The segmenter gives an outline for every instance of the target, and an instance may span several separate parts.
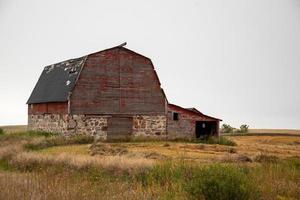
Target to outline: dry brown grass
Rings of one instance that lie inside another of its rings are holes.
[[[150,167],[153,165],[153,161],[141,158],[129,158],[121,156],[107,156],[103,157],[95,156],[95,157],[84,155],[72,155],[64,153],[61,153],[57,155],[50,155],[42,154],[34,152],[24,152],[18,154],[9,161],[15,166],[22,169],[23,168],[27,169],[33,168],[37,166],[43,166],[60,165],[68,167],[79,170],[91,168],[93,167],[98,168],[102,168],[107,170],[118,171],[126,171],[128,172],[141,169],[145,169]]]
[[[10,146],[4,146],[0,147],[0,159],[3,159],[8,158],[22,151],[23,149],[22,145],[12,145]]]
[[[156,161],[163,159],[180,160],[187,160],[195,162],[204,163],[222,162],[230,160],[244,160],[238,158],[246,156],[253,160],[258,155],[262,154],[275,155],[280,158],[285,158],[300,155],[300,137],[286,136],[234,136],[229,138],[237,143],[239,146],[233,147],[218,145],[172,142],[168,142],[168,145],[165,145],[165,142],[117,143],[106,144],[113,148],[126,149],[126,153],[123,154],[122,157],[133,159],[134,158],[143,158],[147,160],[154,160],[150,157],[146,156],[152,154],[160,155]],[[87,145],[73,145],[66,147],[54,147],[42,150],[41,153],[46,154],[54,154],[56,155],[61,153],[74,154],[78,155],[79,154],[88,156],[87,154],[89,146]],[[112,156],[113,154],[110,155],[110,150],[99,156],[99,157]]]
[[[158,142],[104,143],[109,147],[100,155],[91,156],[89,150],[90,145],[83,144],[79,145],[57,146],[34,151],[29,151],[23,148],[23,145],[29,142],[38,142],[45,138],[39,137],[31,137],[26,140],[22,139],[6,140],[1,141],[0,152],[0,161],[4,158],[13,166],[12,171],[0,171],[0,199],[80,199],[188,199],[180,183],[170,181],[166,187],[164,179],[157,183],[157,176],[150,178],[150,185],[145,186],[143,181],[138,181],[133,178],[136,174],[154,170],[158,164],[169,163],[164,160],[170,160],[175,166],[175,173],[177,163],[187,165],[204,166],[213,165],[217,162],[223,165],[233,165],[239,167],[246,167],[247,175],[257,183],[262,194],[262,199],[296,199],[300,194],[299,167],[299,163],[289,165],[286,161],[288,157],[296,157],[300,155],[300,137],[292,136],[225,136],[239,144],[235,147],[212,144],[201,144],[182,142]],[[173,172],[172,171],[153,171],[163,177]],[[119,149],[127,149],[120,155],[115,154],[114,148]],[[174,173],[175,179],[178,174]],[[175,192],[175,196],[170,195]]]
[[[244,154],[251,156],[253,156],[262,153],[271,155],[275,155],[281,158],[285,158],[295,156],[299,156],[300,154],[300,145],[297,143],[300,142],[300,137],[294,136],[235,136],[233,137],[229,137],[230,139],[234,141],[238,144],[237,149],[238,152]]]

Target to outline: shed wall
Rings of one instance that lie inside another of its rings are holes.
[[[212,121],[217,122],[217,129],[219,125],[219,121],[214,119],[203,116],[199,116],[198,114],[195,114],[190,111],[185,110],[174,106],[168,106],[168,112],[167,116],[168,120],[167,125],[168,137],[169,139],[182,138],[192,139],[196,137],[196,131],[195,127],[196,125],[196,121]],[[175,112],[179,114],[178,119],[179,120],[173,120],[173,113]]]

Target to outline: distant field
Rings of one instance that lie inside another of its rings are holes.
[[[7,126],[0,126],[0,128],[2,128],[5,132],[9,133],[18,132],[26,131],[27,129],[27,125],[11,125]]]
[[[300,130],[292,129],[249,129],[249,133],[266,133],[281,134],[300,134]]]

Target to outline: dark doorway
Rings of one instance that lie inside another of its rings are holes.
[[[112,118],[108,118],[108,123],[107,138],[108,140],[121,139],[129,139],[132,133],[133,122],[133,118],[131,117],[110,117]]]
[[[216,129],[217,131],[216,127],[217,123],[213,121],[196,121],[196,128],[195,126],[196,132],[196,138],[212,136],[212,135],[216,135],[217,134]]]

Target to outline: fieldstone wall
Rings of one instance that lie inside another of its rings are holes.
[[[52,114],[43,114],[39,115],[28,115],[28,127],[32,130],[52,132],[61,133],[65,135],[77,134],[92,135],[97,139],[101,139],[105,140],[107,137],[107,116],[96,116],[74,115]]]
[[[112,116],[93,116],[77,115],[55,114],[42,114],[38,115],[28,115],[28,125],[29,129],[43,131],[61,133],[67,136],[68,135],[76,134],[91,135],[95,136],[96,139],[105,140],[107,139],[107,130],[108,128],[107,119]],[[147,115],[138,115],[133,117],[132,137],[151,138],[166,138],[166,130],[167,120],[166,116],[162,115],[157,115],[153,116]]]
[[[28,115],[28,127],[30,130],[41,131],[53,132],[60,133],[66,133],[68,128],[68,115],[54,114],[39,114],[37,115]]]
[[[138,115],[133,117],[133,136],[135,137],[154,138],[166,138],[166,133],[167,133],[166,129],[167,121],[167,117],[164,115],[152,115],[154,116],[146,115]]]

